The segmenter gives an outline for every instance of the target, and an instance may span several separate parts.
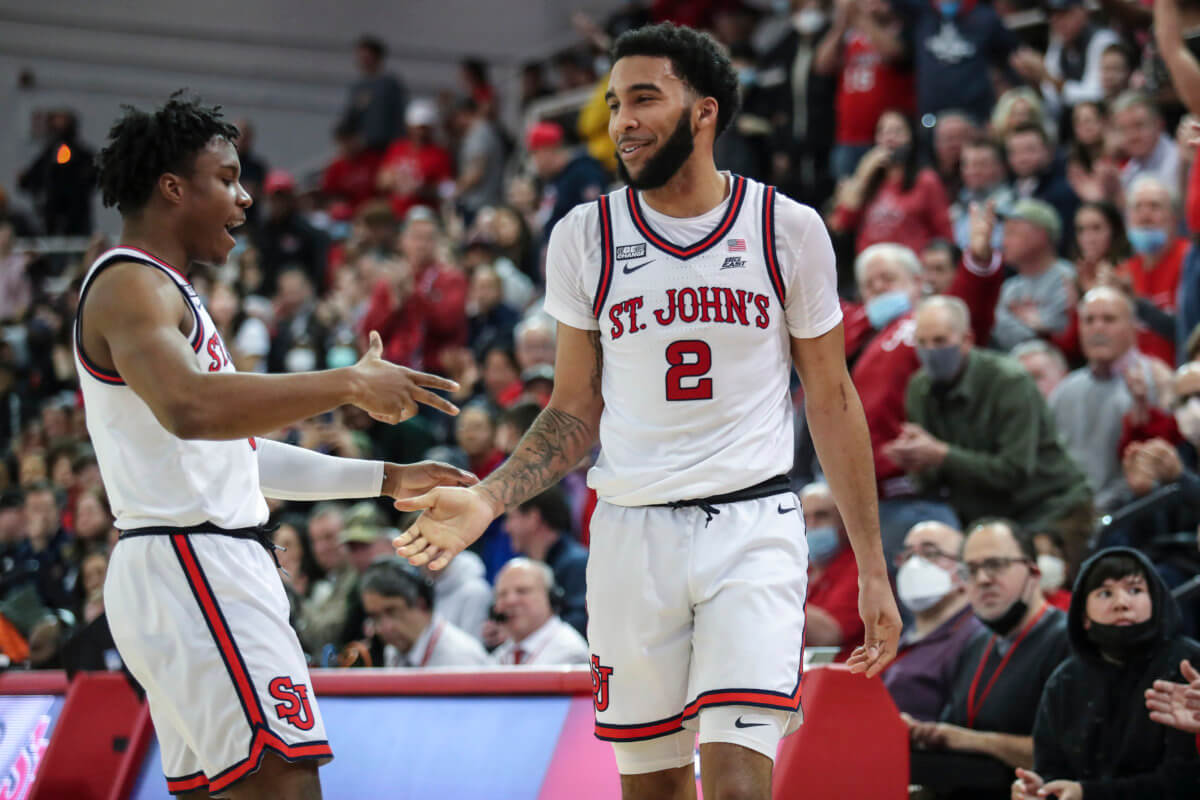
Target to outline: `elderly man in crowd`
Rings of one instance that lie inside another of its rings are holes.
[[[495,590],[495,613],[504,620],[498,625],[504,639],[493,654],[494,662],[503,665],[556,665],[589,663],[588,644],[577,631],[559,617],[555,609],[558,604],[553,572],[547,564],[520,556],[509,561],[497,576]],[[485,625],[485,640],[489,637]]]
[[[1005,217],[1003,253],[1005,262],[1017,273],[1003,283],[996,312],[993,342],[1000,349],[1009,350],[1021,342],[1062,331],[1067,325],[1071,286],[1074,276],[1074,268],[1056,255],[1063,227],[1060,218],[1053,206],[1039,200],[1025,199],[1017,202]]]

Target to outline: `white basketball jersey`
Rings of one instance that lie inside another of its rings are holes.
[[[153,526],[184,527],[207,523],[226,529],[252,527],[265,523],[269,513],[260,486],[254,438],[221,441],[185,440],[172,435],[158,421],[148,406],[114,371],[102,369],[88,359],[81,346],[79,314],[84,313],[88,290],[99,272],[117,262],[135,262],[163,272],[178,286],[194,316],[190,340],[199,369],[210,372],[234,372],[232,360],[213,322],[186,276],[167,263],[136,248],[118,247],[102,254],[90,268],[82,284],[75,326],[75,359],[83,396],[87,425],[118,530],[128,530]]]
[[[824,225],[813,211],[777,194],[774,189],[738,176],[729,176],[729,193],[724,205],[697,219],[673,221],[646,208],[633,189],[620,190],[573,210],[553,229],[548,258],[547,312],[571,327],[600,330],[603,351],[601,453],[588,481],[602,499],[617,505],[638,506],[705,497],[746,488],[791,470],[794,455],[790,336],[811,337],[827,332],[841,320],[832,250]],[[669,231],[687,234],[689,228],[703,237],[688,245],[671,240]],[[777,212],[785,208],[787,233],[778,231]]]

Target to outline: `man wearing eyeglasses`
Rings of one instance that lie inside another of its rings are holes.
[[[938,723],[909,721],[913,749],[912,782],[937,789],[939,799],[963,797],[978,800],[992,796],[1007,797],[1013,767],[1030,768],[1033,763],[1032,731],[1042,690],[1052,672],[1068,653],[1066,613],[1045,603],[1040,587],[1033,539],[1011,521],[996,519],[978,521],[969,531],[962,552],[962,572],[971,609],[986,628],[969,643],[958,662],[949,700]]]

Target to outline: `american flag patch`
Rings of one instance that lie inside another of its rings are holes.
[[[746,252],[746,244],[745,239],[737,238],[727,240],[727,244],[729,252]]]

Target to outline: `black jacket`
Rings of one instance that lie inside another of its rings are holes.
[[[1200,644],[1179,634],[1179,609],[1152,565],[1138,550],[1111,547],[1084,563],[1077,578],[1068,618],[1068,633],[1073,654],[1054,672],[1044,690],[1034,729],[1035,769],[1046,781],[1063,779],[1081,782],[1086,800],[1116,800],[1194,798],[1200,796],[1200,761],[1193,736],[1150,721],[1143,694],[1156,678],[1180,682],[1179,661],[1200,656]],[[1103,658],[1084,630],[1086,599],[1081,588],[1099,556],[1119,552],[1137,559],[1146,571],[1153,607],[1153,619],[1158,621],[1158,638],[1137,658],[1121,666]]]

